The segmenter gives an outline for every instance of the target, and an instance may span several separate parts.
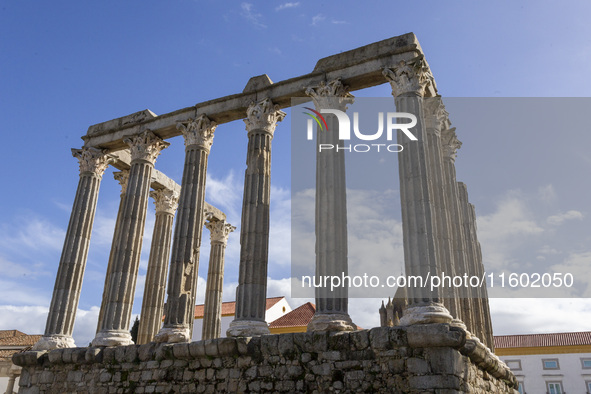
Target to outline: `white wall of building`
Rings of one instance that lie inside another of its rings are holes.
[[[532,355],[500,356],[501,359],[509,365],[519,381],[523,383],[524,392],[530,394],[540,394],[547,393],[547,382],[562,382],[563,393],[571,394],[588,393],[587,389],[586,382],[591,382],[591,368],[584,369],[582,365],[581,359],[591,359],[591,353],[567,353],[565,354],[546,354]],[[543,360],[547,359],[558,359],[559,369],[555,370],[543,369]],[[521,369],[516,369],[514,366],[516,360],[520,361]]]
[[[290,312],[292,309],[288,303],[285,298],[283,298],[270,308],[266,311],[265,318],[266,322],[269,323]],[[196,341],[201,340],[202,335],[203,323],[203,318],[199,318],[194,320],[194,325],[193,330],[192,341]],[[221,337],[226,337],[226,332],[229,327],[230,323],[234,320],[234,315],[229,316],[222,316],[221,323]]]

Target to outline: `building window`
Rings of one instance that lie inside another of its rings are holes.
[[[587,391],[588,394],[591,393],[591,381],[586,381],[586,385]]]
[[[521,394],[525,394],[524,383],[522,382],[518,382],[518,392]]]
[[[543,359],[542,361],[543,365],[543,369],[548,370],[554,370],[559,369],[559,364],[558,359]]]
[[[585,369],[591,369],[591,358],[582,358],[581,360],[582,368]]]
[[[513,371],[521,371],[522,369],[520,360],[506,360],[505,362],[508,367]]]
[[[550,394],[564,394],[563,392],[562,383],[560,382],[547,382],[547,392]]]

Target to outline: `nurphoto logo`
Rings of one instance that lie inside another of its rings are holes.
[[[386,129],[386,141],[393,141],[393,131],[399,130],[412,141],[418,141],[417,137],[409,130],[417,125],[417,119],[414,114],[402,112],[387,112],[385,117],[383,112],[378,112],[378,129],[375,133],[368,134],[361,132],[359,128],[359,112],[353,112],[353,132],[355,137],[363,141],[375,141],[381,138]],[[307,120],[307,140],[313,140],[313,135],[314,121],[318,126],[319,132],[330,132],[327,122],[322,114],[332,114],[336,116],[338,123],[338,128],[339,140],[346,141],[351,140],[351,122],[348,115],[343,111],[332,109],[321,109],[318,111],[308,107],[303,107],[313,113],[303,112],[311,118]],[[330,150],[342,150],[360,152],[368,152],[372,150],[379,152],[382,147],[389,152],[402,152],[403,146],[399,144],[358,144],[343,146],[322,143],[324,144],[319,144],[319,152]],[[410,119],[410,122],[404,123],[397,123],[397,119]]]

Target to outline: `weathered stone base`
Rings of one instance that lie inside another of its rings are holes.
[[[154,338],[154,342],[166,342],[171,343],[186,342],[190,342],[190,331],[189,327],[180,326],[182,327],[165,327],[160,330]]]
[[[230,323],[226,333],[228,337],[248,337],[266,335],[270,334],[270,329],[269,331],[268,324],[264,321],[237,320],[235,320]]]
[[[136,345],[119,347],[58,349],[47,352],[27,352],[15,354],[12,361],[23,367],[19,393],[36,393],[193,392],[201,393],[236,392],[337,392],[422,393],[515,393],[515,378],[506,366],[478,341],[466,339],[465,330],[445,324],[431,324],[405,327],[383,327],[359,331],[334,333],[318,332],[217,339],[189,343]]]
[[[307,327],[307,331],[353,331],[357,330],[357,326],[353,323],[349,315],[345,314],[328,314],[316,313],[310,322]]]
[[[61,348],[66,348],[75,347],[74,339],[70,336],[66,335],[45,335],[33,346],[33,350],[49,350]]]

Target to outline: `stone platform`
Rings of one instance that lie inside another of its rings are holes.
[[[225,338],[188,343],[168,344],[150,344],[100,348],[74,348],[17,353],[13,358],[14,363],[23,367],[19,393],[117,393],[184,392],[188,393],[259,392],[329,392],[342,393],[361,392],[392,393],[516,393],[516,379],[507,367],[476,339],[467,339],[465,330],[445,324],[430,324],[405,327],[383,327],[353,332],[329,333],[323,332],[268,335],[259,337]]]

